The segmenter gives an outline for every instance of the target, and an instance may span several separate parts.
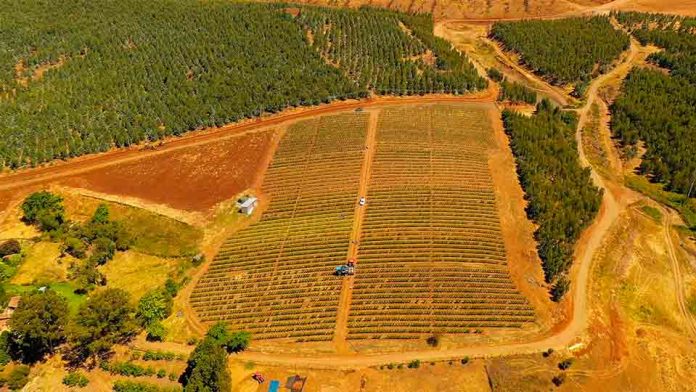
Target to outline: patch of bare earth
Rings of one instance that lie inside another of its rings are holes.
[[[30,82],[42,79],[45,73],[50,70],[61,67],[65,62],[67,58],[65,55],[61,55],[57,61],[53,62],[46,62],[32,68],[27,67],[24,60],[19,60],[15,65],[15,79],[18,84],[24,87],[28,86]]]
[[[696,0],[616,0],[618,1],[610,2],[604,6],[608,9],[627,11],[631,11],[678,14],[686,16],[696,16]]]
[[[487,19],[510,18],[525,18],[556,15],[585,9],[589,5],[596,5],[601,1],[587,0],[457,0],[348,0],[338,3],[330,0],[301,0],[300,3],[328,6],[340,6],[352,8],[357,8],[363,6],[371,6],[412,13],[431,13],[436,20],[447,19]],[[580,1],[584,4],[576,4]]]
[[[206,212],[215,205],[255,185],[259,176],[263,170],[264,158],[267,154],[274,136],[274,131],[268,130],[229,138],[166,153],[166,145],[162,146],[164,153],[133,161],[105,167],[66,178],[59,182],[63,185],[84,189],[105,194],[131,197],[169,206],[180,210]]]
[[[232,359],[230,365],[233,382],[233,390],[241,392],[254,392],[264,390],[267,384],[259,385],[251,377],[254,372],[260,372],[267,380],[279,380],[283,386],[288,378],[297,374],[308,378],[303,392],[338,392],[342,391],[379,392],[383,391],[398,392],[409,392],[418,391],[427,392],[489,391],[488,382],[482,360],[473,360],[464,365],[458,360],[439,362],[422,362],[419,368],[409,368],[404,364],[395,363],[390,367],[370,367],[354,370],[326,370],[305,368],[300,366],[291,367],[261,365],[236,359]]]

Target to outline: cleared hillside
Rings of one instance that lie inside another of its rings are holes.
[[[384,110],[380,116],[375,155],[368,193],[369,199],[358,252],[359,269],[355,279],[348,325],[350,339],[400,338],[414,338],[436,333],[471,333],[484,328],[516,328],[535,320],[534,311],[512,282],[508,272],[506,252],[501,230],[488,160],[487,150],[492,146],[492,129],[484,109],[464,108],[443,105],[419,108],[404,107]]]
[[[262,190],[270,202],[258,222],[228,238],[192,293],[191,305],[203,322],[226,321],[233,328],[251,331],[257,339],[289,338],[298,341],[326,341],[335,339],[345,324],[347,339],[417,339],[433,333],[467,334],[500,329],[517,329],[536,321],[535,311],[511,278],[489,162],[489,151],[493,146],[493,132],[487,108],[464,105],[408,106],[368,110],[370,120],[365,112],[339,114],[301,122],[290,127],[281,142],[266,175]],[[355,276],[343,278],[333,275],[334,268],[350,258],[358,260]],[[365,206],[356,206],[360,197],[367,197]],[[346,321],[339,323],[338,314],[347,314]],[[370,132],[375,132],[375,143],[368,142]],[[364,160],[371,156],[373,162],[365,167]]]

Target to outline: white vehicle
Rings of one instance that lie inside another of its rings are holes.
[[[365,197],[361,197],[359,200],[359,205],[361,206],[365,206],[366,204],[366,199]]]

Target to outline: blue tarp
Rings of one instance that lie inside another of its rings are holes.
[[[271,380],[273,381],[270,381],[268,392],[278,392],[280,387],[280,381],[276,380]]]

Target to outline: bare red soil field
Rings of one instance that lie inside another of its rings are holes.
[[[219,203],[232,197],[246,189],[256,187],[269,161],[265,158],[272,153],[276,131],[270,129],[225,137],[180,148],[159,147],[160,151],[141,151],[142,158],[117,161],[110,165],[97,165],[91,170],[70,172],[68,167],[63,165],[68,175],[57,175],[24,187],[14,187],[9,184],[8,189],[0,193],[0,211],[16,202],[29,192],[55,185],[74,187],[111,195],[136,198],[186,211],[206,212]]]
[[[274,132],[269,130],[230,138],[207,144],[145,157],[139,160],[105,167],[60,180],[61,185],[83,188],[107,194],[135,197],[187,211],[205,211],[217,204],[253,186],[259,173],[263,170],[264,157],[271,147]]]

